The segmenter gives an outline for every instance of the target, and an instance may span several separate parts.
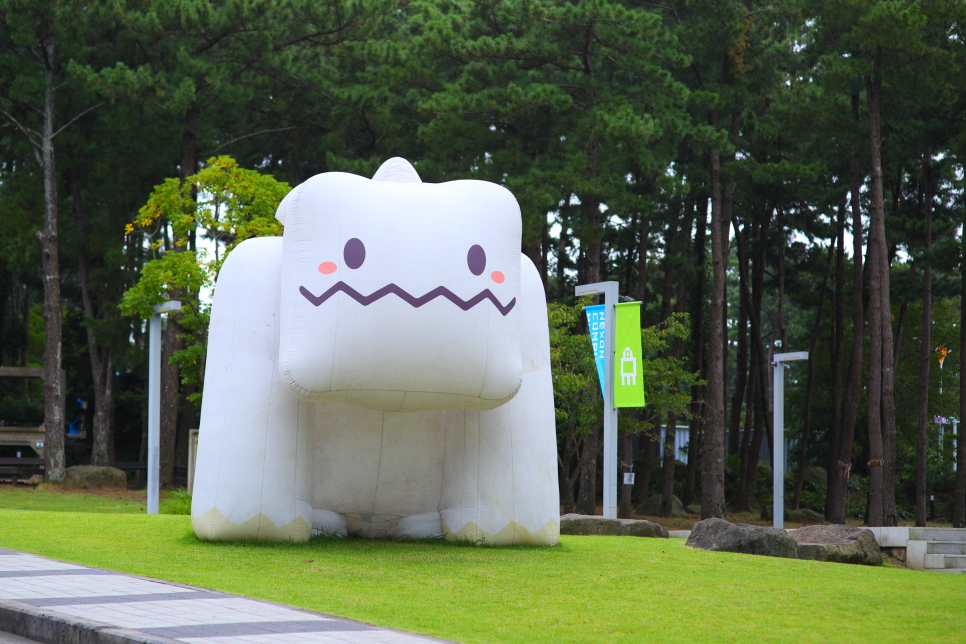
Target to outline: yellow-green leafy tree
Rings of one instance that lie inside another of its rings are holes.
[[[280,235],[283,227],[274,217],[278,205],[290,189],[289,185],[275,180],[272,176],[239,167],[230,156],[211,157],[202,170],[183,181],[172,177],[157,186],[134,220],[126,226],[126,235],[142,234],[157,257],[144,265],[138,283],[125,293],[120,306],[122,313],[147,319],[153,314],[152,306],[170,299],[182,300],[180,324],[185,349],[174,352],[170,361],[178,365],[183,383],[196,385],[196,393],[191,396],[193,402],[200,404],[211,302],[199,296],[213,287],[219,271],[232,249],[248,238]],[[197,243],[199,237],[209,243]]]

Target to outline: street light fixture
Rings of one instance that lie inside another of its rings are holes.
[[[149,330],[149,380],[148,425],[147,500],[147,514],[158,514],[159,506],[159,467],[160,433],[161,327],[161,313],[181,311],[181,301],[168,301],[151,307],[156,312],[150,317]]]
[[[773,528],[784,529],[784,426],[784,370],[787,366],[786,362],[808,359],[808,352],[793,352],[774,355],[772,364],[774,368],[773,383],[773,411],[774,443],[772,447],[773,457]]]
[[[615,306],[619,298],[618,294],[619,284],[616,280],[576,286],[575,293],[577,297],[600,295],[604,295],[605,313],[605,352],[603,404],[604,408],[604,458],[603,481],[603,517],[617,518],[617,443],[618,411],[614,404],[613,367],[616,311]]]

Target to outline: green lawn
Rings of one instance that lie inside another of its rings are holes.
[[[0,489],[0,510],[41,510],[46,511],[144,514],[146,510],[145,493],[123,491],[111,492],[104,491],[96,494],[90,494],[69,490],[64,490],[56,486],[42,486],[35,488],[4,485]]]
[[[0,511],[0,546],[65,560],[246,595],[463,642],[920,642],[966,641],[966,575],[949,575],[697,551],[686,548],[681,540],[565,536],[557,548],[487,548],[432,542],[405,543],[377,541],[320,539],[304,544],[203,544],[192,535],[187,517],[84,513]]]

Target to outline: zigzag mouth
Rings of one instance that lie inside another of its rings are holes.
[[[311,303],[317,307],[340,291],[351,297],[365,307],[390,294],[394,294],[414,307],[418,308],[439,297],[444,297],[466,312],[484,300],[490,300],[500,313],[505,316],[511,311],[516,301],[515,297],[505,305],[501,304],[495,295],[487,288],[468,300],[464,300],[442,285],[419,297],[415,297],[396,285],[391,283],[379,289],[367,296],[363,295],[340,280],[320,296],[316,296],[303,286],[300,286],[300,293]]]

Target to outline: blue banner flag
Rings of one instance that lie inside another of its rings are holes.
[[[605,304],[598,304],[584,307],[587,317],[589,331],[601,389],[602,395],[605,395],[604,375],[605,369],[605,327],[606,321]]]

